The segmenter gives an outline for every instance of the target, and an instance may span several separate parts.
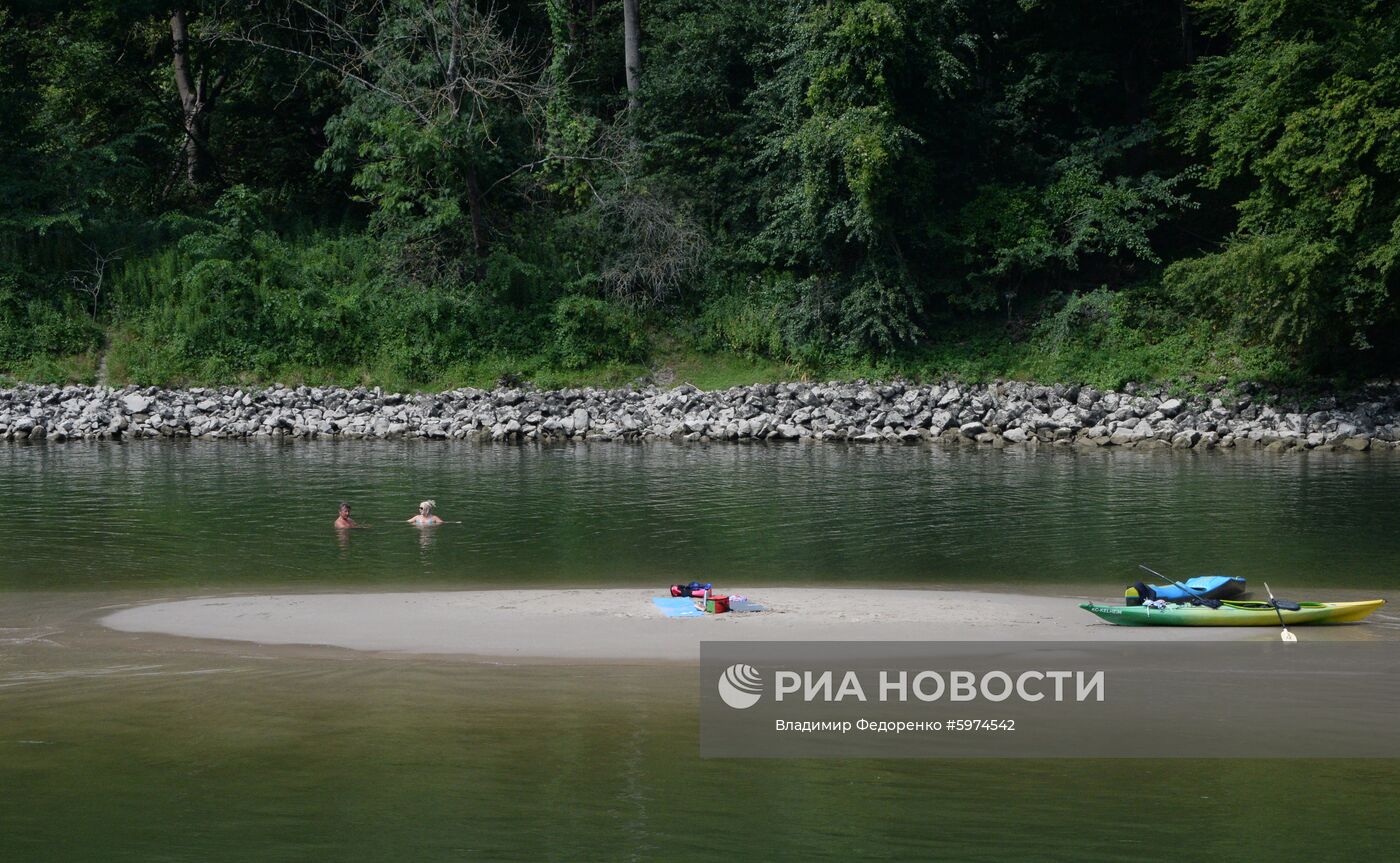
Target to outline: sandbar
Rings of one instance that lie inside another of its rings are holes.
[[[746,591],[747,596],[769,609],[761,613],[707,615],[701,618],[666,619],[650,603],[659,591],[633,588],[584,590],[492,590],[238,595],[194,598],[137,605],[105,616],[101,622],[112,630],[271,645],[315,646],[390,653],[459,655],[523,660],[638,661],[696,661],[701,641],[766,640],[900,641],[955,640],[1053,641],[1251,639],[1276,637],[1270,629],[1230,629],[1124,628],[1102,623],[1076,606],[1083,598],[953,590],[887,589],[805,589],[786,587]]]

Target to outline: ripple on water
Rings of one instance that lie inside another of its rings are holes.
[[[676,579],[740,578],[767,582],[1119,584],[1143,561],[1180,574],[1224,572],[1305,587],[1395,587],[1400,580],[1391,563],[1400,553],[1400,459],[1337,454],[1205,453],[950,450],[926,447],[615,444],[532,447],[423,442],[193,443],[136,442],[0,447],[0,548],[0,587],[347,585],[651,584]],[[467,522],[424,532],[401,524],[426,496],[436,499],[445,518]],[[336,503],[345,498],[370,529],[341,536],[329,528]]]

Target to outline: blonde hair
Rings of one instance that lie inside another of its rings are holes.
[[[436,505],[435,500],[429,500],[420,501],[419,508],[420,512],[430,512]]]

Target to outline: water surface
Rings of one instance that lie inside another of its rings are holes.
[[[125,651],[71,657],[25,647],[24,671],[0,666],[0,856],[7,860],[79,861],[690,860],[1207,860],[1390,859],[1397,839],[1392,815],[1400,804],[1400,770],[1393,761],[1248,761],[1149,759],[1086,761],[754,761],[698,758],[697,695],[693,671],[661,667],[512,667],[417,659],[326,659]]]
[[[664,666],[537,667],[228,645],[108,632],[94,622],[106,607],[189,592],[509,585],[658,585],[689,577],[733,583],[949,584],[1115,594],[1141,559],[1178,573],[1229,572],[1306,592],[1393,591],[1400,543],[1400,459],[1378,456],[1043,451],[1035,453],[840,446],[627,446],[488,447],[426,443],[252,444],[228,442],[0,446],[0,861],[130,861],[793,860],[1132,860],[1387,859],[1395,855],[1400,769],[1393,761],[753,761],[699,759],[695,670]],[[468,522],[424,532],[402,524],[422,497],[436,497],[444,517]],[[373,528],[342,537],[329,527],[340,498]]]
[[[1135,565],[1144,561],[1174,575],[1222,573],[1264,579],[1295,594],[1328,587],[1393,588],[1400,586],[1400,457],[1376,455],[1043,450],[1035,452],[825,445],[640,445],[484,446],[431,442],[135,443],[0,447],[0,588],[325,586],[648,585],[686,579],[773,584],[832,583],[1104,585],[1106,595],[1137,576]],[[464,523],[424,532],[403,524],[423,498],[435,499],[444,518]],[[329,528],[341,499],[372,529],[343,534]]]

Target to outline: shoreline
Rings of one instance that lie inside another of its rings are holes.
[[[1242,384],[1237,391],[1175,398],[1165,390],[1126,387],[1121,392],[1074,386],[1014,382],[985,385],[856,382],[762,384],[705,392],[687,384],[670,389],[460,390],[418,394],[386,393],[379,389],[299,387],[177,389],[31,385],[0,388],[0,440],[16,442],[127,439],[427,439],[519,443],[537,441],[619,441],[740,442],[777,441],[968,445],[1000,447],[1076,446],[1121,448],[1318,450],[1400,450],[1400,386],[1374,386],[1345,402],[1329,396],[1303,403]]]
[[[369,654],[448,655],[523,662],[695,662],[702,641],[1173,641],[1275,639],[1276,631],[1262,628],[1127,628],[1103,623],[1077,606],[1081,598],[956,590],[754,588],[745,592],[768,611],[667,619],[651,605],[656,589],[423,591],[395,593],[341,593],[210,596],[136,605],[106,614],[98,622],[107,629],[130,635],[173,637],[291,649],[331,648]]]

